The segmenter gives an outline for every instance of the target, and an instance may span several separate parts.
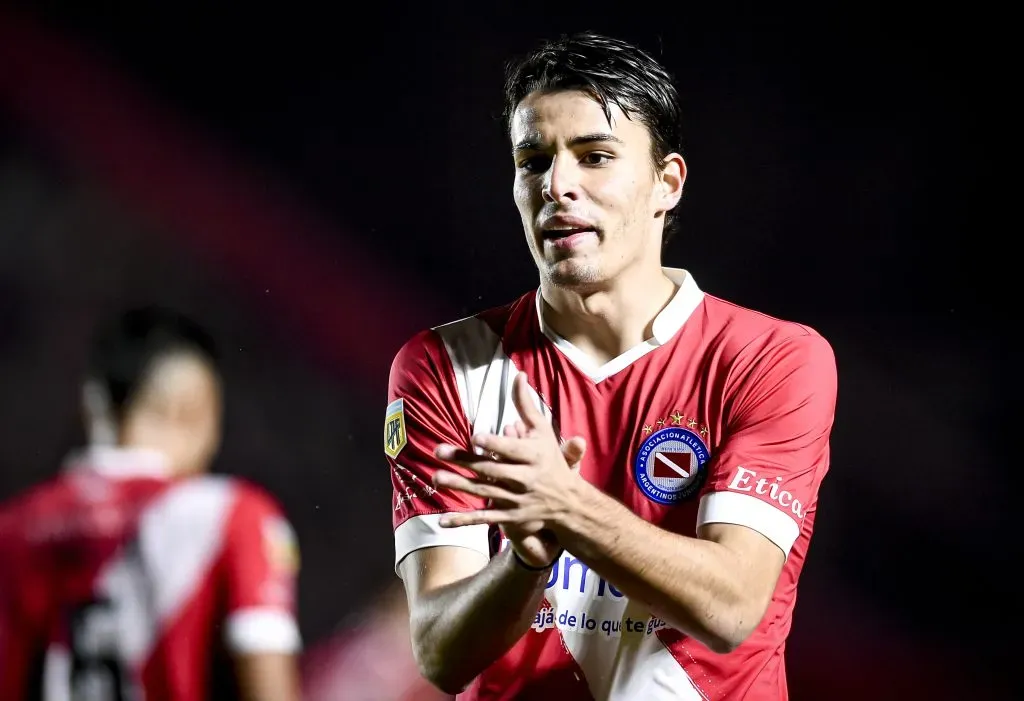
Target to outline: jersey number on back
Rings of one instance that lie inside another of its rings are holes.
[[[110,599],[98,598],[73,611],[70,618],[71,666],[70,673],[71,701],[131,701],[125,691],[125,677],[120,655],[118,613]]]
[[[95,585],[93,598],[71,611],[67,620],[69,644],[67,674],[62,681],[49,676],[59,686],[69,685],[71,693],[66,696],[58,692],[55,698],[68,698],[72,701],[143,701],[144,697],[137,683],[135,666],[139,664],[153,641],[154,627],[148,582],[139,552],[135,544],[130,544],[102,574]]]

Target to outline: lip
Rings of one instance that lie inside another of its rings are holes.
[[[561,251],[572,251],[585,246],[596,239],[598,235],[592,228],[584,231],[574,230],[563,235],[545,237],[545,244]]]
[[[544,232],[558,230],[592,230],[597,231],[597,227],[593,223],[581,218],[569,215],[560,215],[562,214],[549,217],[541,223],[540,229]]]

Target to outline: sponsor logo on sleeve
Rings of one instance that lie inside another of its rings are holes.
[[[783,477],[779,476],[774,478],[764,477],[759,477],[757,472],[737,465],[736,473],[731,480],[728,486],[729,490],[737,492],[755,494],[768,501],[773,502],[801,520],[804,515],[804,504],[782,485]]]

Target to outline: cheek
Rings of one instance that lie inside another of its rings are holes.
[[[513,197],[519,211],[524,214],[532,211],[533,206],[534,194],[533,189],[529,183],[517,178],[513,185]]]

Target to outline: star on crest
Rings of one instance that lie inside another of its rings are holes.
[[[643,433],[648,434],[652,433],[653,429],[650,425],[645,424],[643,427]]]
[[[685,418],[686,417],[677,411],[673,414],[669,416],[674,426],[675,425],[682,425],[682,423]]]

